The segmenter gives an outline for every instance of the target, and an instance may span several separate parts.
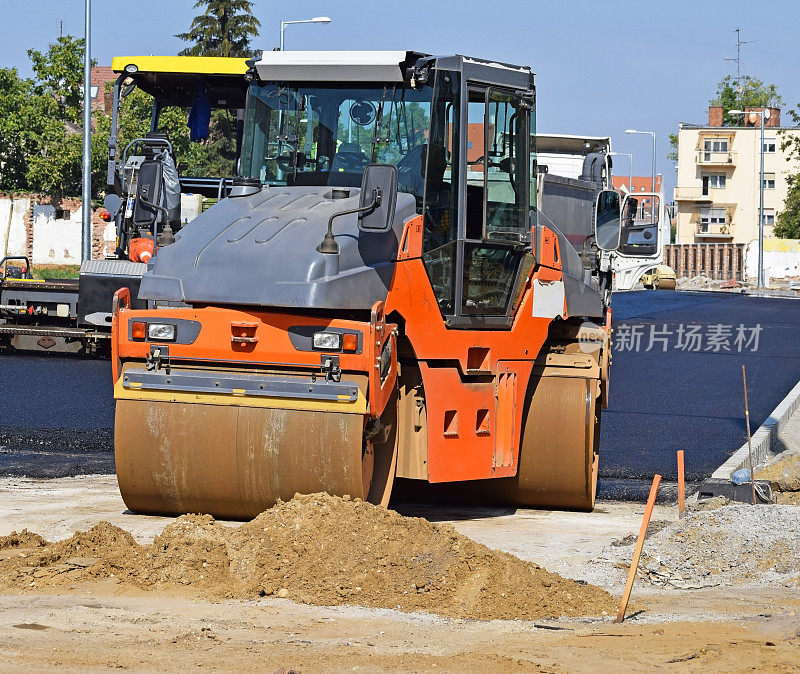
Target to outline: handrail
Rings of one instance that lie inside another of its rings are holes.
[[[26,274],[25,278],[32,279],[32,275],[30,271],[31,267],[29,259],[27,256],[20,255],[4,256],[0,262],[0,268],[3,268],[6,262],[10,260],[24,260],[26,264],[25,274]],[[5,278],[5,273],[2,277]]]

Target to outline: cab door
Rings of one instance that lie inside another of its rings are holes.
[[[634,257],[648,257],[656,255],[660,249],[661,241],[660,227],[663,213],[663,198],[661,194],[649,193],[633,193],[626,196],[623,206],[623,213],[620,245],[618,251],[622,255]]]
[[[459,314],[457,324],[475,326],[476,321],[494,325],[508,324],[508,317],[514,303],[514,292],[530,234],[531,193],[530,178],[531,160],[530,104],[516,93],[498,88],[470,86],[467,93],[465,145],[466,169],[462,187],[464,214],[459,253],[460,278],[457,289]]]

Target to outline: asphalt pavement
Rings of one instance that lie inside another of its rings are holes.
[[[790,299],[758,298],[736,294],[641,291],[615,294],[613,306],[615,336],[609,409],[603,412],[601,442],[600,495],[639,498],[656,472],[668,481],[676,479],[676,449],[685,450],[687,481],[698,482],[707,477],[746,440],[743,409],[741,365],[746,365],[753,432],[800,379],[800,301]],[[113,404],[109,362],[71,357],[14,355],[0,357],[0,390],[3,396],[0,417],[0,474],[45,477],[73,474],[113,472]]]
[[[113,446],[114,404],[109,361],[88,359],[60,354],[24,355],[18,353],[12,356],[0,356],[0,475],[23,475],[46,478],[81,474],[114,473]]]
[[[641,498],[656,472],[668,480],[677,480],[676,450],[684,449],[686,477],[689,482],[699,482],[706,478],[746,441],[742,376],[742,364],[746,367],[752,432],[757,429],[800,379],[800,301],[793,299],[755,297],[738,294],[665,291],[644,291],[615,294],[613,302],[614,345],[609,408],[603,412],[601,441],[600,494]]]

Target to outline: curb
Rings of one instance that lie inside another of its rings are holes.
[[[754,461],[757,467],[766,461],[773,448],[776,438],[787,421],[800,406],[800,382],[798,382],[789,393],[778,405],[752,436],[751,441]],[[733,472],[742,468],[749,468],[749,458],[748,445],[746,441],[734,454],[713,473],[710,479],[729,481]]]

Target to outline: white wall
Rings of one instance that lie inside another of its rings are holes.
[[[0,199],[0,258],[9,255],[26,255],[26,240],[25,217],[30,205],[30,200],[21,198],[14,199],[12,213],[12,200],[6,197]]]
[[[800,240],[779,239],[765,238],[764,245],[764,258],[765,280],[772,279],[782,279],[796,277],[800,277]],[[758,276],[758,241],[753,239],[747,246],[745,264],[746,276],[748,280],[756,280]]]
[[[80,264],[81,258],[81,208],[73,212],[66,212],[66,219],[55,219],[55,207],[50,205],[34,204],[33,211],[33,264]]]
[[[66,199],[62,202],[65,218],[55,219],[56,206],[33,202],[33,227],[32,238],[33,256],[31,261],[32,265],[54,265],[81,264],[82,211],[79,199]],[[31,198],[14,197],[12,214],[11,209],[12,200],[4,196],[0,201],[0,258],[9,255],[25,255],[27,248],[26,218],[31,208]],[[114,254],[116,247],[116,224],[101,222],[95,214],[93,221],[93,231],[102,234],[99,250],[93,241],[93,257],[101,259]],[[189,222],[198,215],[202,209],[202,197],[198,195],[182,195],[182,213]]]

